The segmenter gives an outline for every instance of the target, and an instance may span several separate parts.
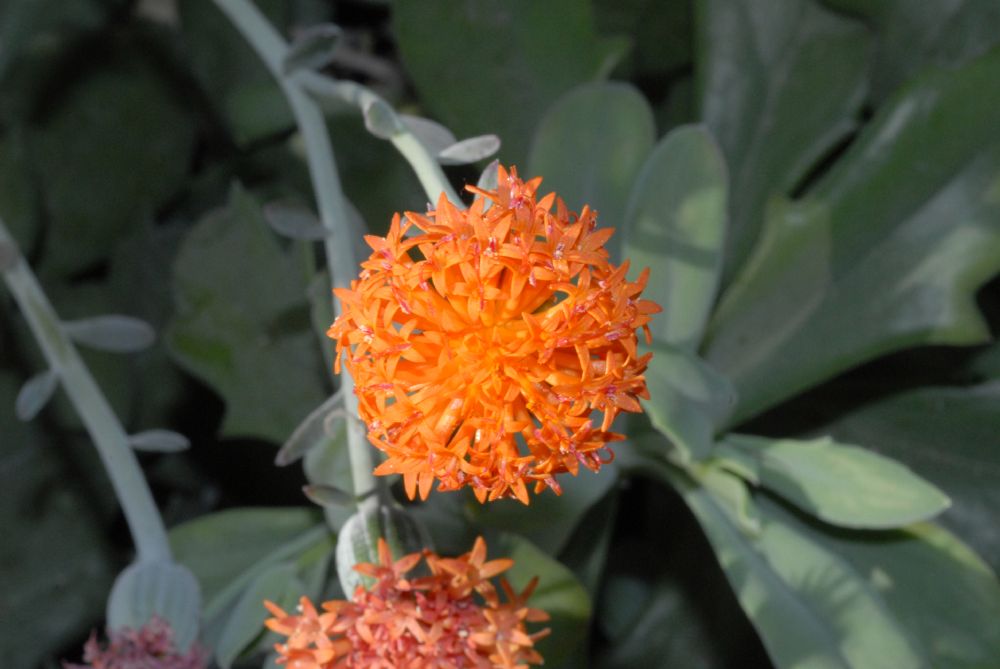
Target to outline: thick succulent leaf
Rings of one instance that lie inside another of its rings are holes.
[[[981,55],[1000,42],[1000,5],[993,0],[936,0],[924,2],[910,2],[906,0],[823,0],[827,6],[863,18],[874,26],[877,36],[877,44],[872,75],[872,94],[877,102],[886,98],[900,85],[926,68],[936,66],[954,66]]]
[[[200,624],[201,602],[199,585],[191,571],[185,567],[168,561],[138,561],[129,566],[117,577],[108,599],[107,614],[108,627],[116,630],[126,628],[137,629],[147,624],[154,615],[170,624],[178,650],[186,650],[197,637]]]
[[[734,434],[724,437],[718,452],[723,456],[732,452],[738,457],[748,459],[754,469],[754,478],[764,487],[780,495],[805,511],[831,524],[849,528],[886,529],[901,527],[936,516],[949,507],[950,501],[945,494],[900,463],[863,448],[836,443],[828,437],[805,441],[789,439],[773,439]]]
[[[527,540],[513,533],[503,533],[499,537],[488,542],[488,559],[507,558],[514,560],[512,568],[503,574],[517,592],[521,592],[533,578],[538,578],[538,585],[529,601],[529,606],[546,611],[552,617],[548,623],[529,623],[527,632],[531,633],[548,626],[553,632],[537,643],[536,647],[545,659],[546,666],[557,666],[572,655],[585,640],[591,614],[591,602],[586,590],[577,580],[570,570]]]
[[[572,210],[579,211],[585,204],[597,211],[599,224],[608,227],[619,227],[624,220],[626,203],[636,178],[655,141],[655,128],[651,109],[642,94],[632,86],[621,82],[598,82],[581,85],[563,96],[548,110],[534,136],[525,177],[544,176],[541,193],[555,191]]]
[[[174,358],[185,368],[212,386],[226,400],[226,414],[221,428],[224,435],[256,436],[282,443],[310,410],[324,401],[323,365],[309,326],[305,279],[293,253],[283,251],[268,229],[259,206],[251,196],[236,187],[226,208],[209,214],[187,234],[174,266],[176,313],[167,333],[167,341]]]
[[[594,31],[590,3],[584,0],[555,0],[542,4],[527,0],[498,3],[477,2],[460,9],[448,0],[403,0],[393,5],[394,29],[405,65],[426,107],[460,137],[496,133],[504,144],[504,164],[523,164],[532,132],[547,108],[563,93],[574,86],[608,72],[622,54],[626,43],[599,37]]]
[[[1000,431],[1000,380],[967,387],[925,387],[882,398],[843,415],[824,417],[819,432],[832,434],[839,440],[871,444],[877,452],[905,463],[918,473],[942,488],[953,501],[953,506],[940,517],[941,524],[958,534],[983,556],[994,570],[1000,570],[1000,450],[997,446],[997,435]]]
[[[704,0],[697,4],[696,88],[700,96],[701,118],[719,142],[731,171],[730,209],[732,218],[727,244],[725,276],[730,279],[747,257],[757,237],[768,198],[775,194],[787,194],[821,156],[852,129],[866,90],[871,38],[862,24],[822,9],[812,0],[779,0],[763,3],[752,0]]]
[[[655,340],[694,351],[699,344],[716,296],[722,265],[723,246],[727,222],[727,176],[725,164],[717,145],[704,127],[688,125],[674,130],[661,140],[643,166],[630,195],[623,230],[623,257],[630,260],[635,270],[650,268],[649,282],[643,296],[663,306],[665,310],[654,317],[650,327]]]
[[[973,301],[976,288],[1000,268],[1000,206],[995,185],[1000,174],[1000,129],[987,110],[1000,106],[1000,53],[1000,49],[957,72],[933,73],[900,93],[881,111],[837,165],[800,204],[774,206],[754,257],[725,295],[709,328],[705,357],[733,380],[741,398],[733,419],[742,420],[852,366],[896,349],[928,343],[968,344],[981,341],[989,335]]]
[[[190,448],[190,439],[175,431],[160,429],[153,429],[129,435],[128,443],[134,450],[154,452],[178,452]]]
[[[373,584],[373,579],[354,570],[358,563],[380,564],[378,549],[380,538],[385,540],[394,559],[432,547],[429,537],[417,520],[398,505],[373,507],[364,503],[343,525],[340,531],[336,547],[336,563],[337,571],[342,591],[351,595],[359,585],[368,588]]]
[[[437,159],[442,165],[459,165],[473,163],[491,156],[501,148],[501,140],[495,135],[487,134],[468,138],[453,144],[438,152]]]
[[[705,489],[675,478],[675,483],[706,532],[744,610],[757,629],[776,666],[800,669],[875,669],[888,666],[901,669],[931,666],[921,657],[917,643],[887,609],[875,586],[837,555],[801,533],[792,525],[773,517],[764,517],[759,535],[752,536],[742,531],[728,508]]]
[[[877,532],[827,531],[822,527],[790,513],[771,501],[761,500],[760,507],[763,512],[783,522],[845,561],[858,576],[874,586],[891,615],[907,630],[917,646],[926,666],[936,669],[970,669],[993,666],[1000,655],[1000,587],[995,574],[958,538],[934,523],[920,523],[904,530]]]
[[[54,370],[48,369],[33,376],[24,383],[17,395],[15,403],[15,413],[20,421],[30,421],[46,406],[59,386],[59,375]]]
[[[458,141],[454,134],[447,128],[439,123],[430,119],[399,113],[398,117],[403,124],[424,146],[434,156]]]
[[[324,444],[334,435],[337,428],[336,422],[342,419],[343,399],[341,393],[337,392],[332,395],[308,415],[295,429],[279,450],[275,457],[275,465],[280,466],[286,466],[300,459],[313,448]]]
[[[226,669],[232,666],[233,662],[254,640],[262,635],[265,629],[264,622],[270,615],[262,603],[266,600],[271,601],[286,611],[294,610],[299,598],[305,594],[303,585],[297,577],[297,570],[295,564],[281,563],[269,567],[259,574],[240,596],[224,626],[214,650],[216,660],[220,666]]]
[[[682,349],[655,344],[652,359],[645,374],[650,396],[643,404],[653,426],[673,443],[682,461],[705,458],[709,453],[718,427],[725,421],[736,401],[732,386],[728,380],[697,356]]]
[[[119,353],[127,353],[140,351],[149,347],[155,342],[156,336],[154,328],[146,321],[130,316],[112,314],[64,322],[63,326],[68,336],[81,345],[100,350]]]

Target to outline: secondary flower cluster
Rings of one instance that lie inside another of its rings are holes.
[[[576,475],[580,465],[595,471],[614,457],[607,444],[624,437],[609,430],[619,411],[641,412],[637,398],[648,398],[644,373],[650,354],[638,355],[636,329],[645,328],[660,306],[640,298],[649,270],[629,282],[628,265],[614,266],[605,247],[613,229],[596,227],[596,213],[586,207],[576,215],[553,193],[536,200],[539,178],[525,182],[500,167],[496,191],[468,188],[479,196],[466,211],[441,198],[435,211],[394,217],[387,237],[366,236],[373,251],[351,288],[335,290],[344,307],[328,334],[337,340],[338,368],[342,356],[355,380],[360,416],[368,424],[369,440],[388,455],[375,474],[402,473],[407,494],[426,498],[436,478],[442,491],[471,486],[481,502],[511,495],[528,504],[527,485],[561,492],[554,476],[567,472]]]
[[[513,561],[505,559],[486,561],[486,543],[479,537],[469,553],[450,560],[427,551],[408,555],[394,562],[384,540],[379,541],[379,564],[359,564],[354,569],[376,581],[369,591],[359,585],[350,601],[337,600],[324,603],[320,614],[306,597],[301,598],[298,615],[290,615],[271,602],[264,603],[275,617],[266,621],[267,627],[289,639],[275,646],[280,656],[278,662],[290,669],[484,669],[491,668],[526,669],[528,664],[540,664],[543,658],[533,649],[534,641],[547,634],[548,630],[528,635],[523,623],[548,620],[546,613],[525,606],[534,586],[534,581],[518,596],[502,578],[500,583],[506,599],[502,601],[490,579],[509,569]],[[407,576],[424,560],[431,575],[419,577]]]
[[[184,653],[177,650],[174,644],[173,631],[169,624],[161,618],[155,617],[138,630],[128,628],[110,631],[108,645],[102,649],[95,632],[84,646],[84,665],[63,662],[64,669],[204,669],[207,665],[208,655],[205,649],[195,643]]]

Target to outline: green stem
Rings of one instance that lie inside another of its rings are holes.
[[[125,515],[140,560],[172,560],[165,528],[137,459],[128,441],[128,436],[66,333],[56,313],[6,227],[0,219],[0,256],[4,257],[0,266],[5,282],[24,316],[50,367],[58,376],[64,389],[78,412],[99,453]]]
[[[464,208],[464,204],[446,177],[440,165],[430,153],[424,144],[400,120],[397,125],[401,129],[389,138],[392,143],[411,166],[425,191],[430,202],[436,205],[438,198],[442,192],[455,205]],[[310,71],[297,73],[292,79],[308,91],[321,96],[336,99],[357,107],[363,112],[370,105],[378,103],[385,104],[386,108],[392,109],[382,98],[367,88],[355,82],[338,80]]]
[[[283,72],[283,61],[289,47],[254,4],[246,0],[214,0],[259,55],[280,85],[289,102],[303,138],[309,170],[321,222],[330,233],[323,242],[334,288],[348,288],[359,262],[353,256],[348,220],[349,213],[337,171],[333,150],[322,113],[317,104]],[[374,465],[371,451],[359,422],[349,420],[347,432],[351,472],[356,495],[364,496],[376,487],[373,471]],[[357,416],[358,409],[353,380],[347,369],[342,369],[341,378],[345,408],[349,416]],[[340,315],[340,303],[333,299],[334,315]],[[368,496],[362,504],[377,503],[376,496]]]

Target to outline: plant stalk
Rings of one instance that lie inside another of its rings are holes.
[[[58,316],[4,224],[0,219],[0,267],[4,280],[27,322],[50,367],[58,376],[62,385],[79,414],[99,453],[125,516],[140,560],[172,560],[165,528],[151,492],[124,429],[66,333]]]

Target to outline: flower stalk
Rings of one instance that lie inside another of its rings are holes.
[[[4,223],[0,219],[0,267],[4,281],[21,310],[52,371],[56,373],[62,385],[80,416],[97,449],[125,515],[140,561],[172,560],[165,528],[137,459],[128,441],[128,436],[64,329],[63,325]]]

